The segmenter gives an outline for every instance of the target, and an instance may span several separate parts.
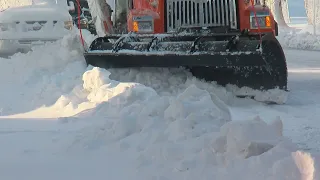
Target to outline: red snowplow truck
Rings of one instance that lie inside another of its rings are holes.
[[[277,25],[272,14],[267,6],[250,0],[115,0],[112,18],[110,12],[106,12],[109,8],[104,8],[109,4],[99,5],[98,0],[88,0],[91,11],[96,14],[107,14],[103,18],[106,31],[105,35],[94,40],[84,54],[87,64],[104,68],[157,67],[184,67],[191,71],[194,76],[209,81],[214,81],[222,85],[231,84],[241,87],[248,87],[258,90],[265,90],[277,88],[287,91],[287,67],[284,52],[276,37],[278,33]]]

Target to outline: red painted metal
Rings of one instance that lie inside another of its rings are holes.
[[[132,17],[135,16],[152,16],[154,19],[154,33],[165,33],[165,11],[164,13],[165,5],[165,0],[133,0],[133,5],[134,9],[129,10],[128,21],[128,31],[132,31],[133,30],[133,26]],[[253,6],[249,3],[248,2],[247,4],[245,0],[239,0],[237,1],[238,9],[238,13],[240,26],[240,30],[249,29],[250,29],[250,12],[254,10],[252,9],[254,8],[256,12],[261,11],[269,11],[271,15],[272,24],[271,29],[262,29],[261,27],[260,31],[257,29],[252,29],[249,31],[253,33],[257,33],[261,32],[262,33],[271,32],[275,33],[275,20],[268,7],[260,5]],[[152,4],[157,4],[156,6],[152,6]]]

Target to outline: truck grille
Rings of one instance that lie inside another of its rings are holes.
[[[235,0],[167,0],[167,26],[168,32],[176,31],[180,27],[219,27],[226,26],[236,30],[237,26],[236,9],[236,4]]]

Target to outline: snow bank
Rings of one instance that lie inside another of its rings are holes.
[[[5,115],[19,113],[46,105],[54,103],[60,95],[69,92],[78,83],[77,78],[81,83],[81,76],[85,68],[85,63],[79,41],[76,35],[69,35],[54,43],[47,43],[42,46],[35,46],[32,51],[25,54],[18,53],[9,58],[0,58],[1,67],[0,68],[0,72],[1,94],[0,99],[1,115]]]
[[[3,75],[9,76],[12,78],[19,78],[21,81],[21,77],[29,78],[28,76],[38,70],[43,70],[50,71],[54,73],[58,72],[64,69],[66,65],[72,62],[79,61],[83,61],[82,50],[80,46],[79,38],[74,34],[69,34],[63,38],[63,39],[53,43],[48,42],[43,45],[39,46],[34,46],[31,52],[25,53],[17,53],[12,56],[8,59],[0,58],[1,64],[1,74],[0,78],[4,78],[4,80],[9,80]],[[17,76],[14,74],[18,71],[21,75],[21,76]]]
[[[283,47],[298,49],[307,50],[320,50],[320,32],[318,29],[318,35],[314,35],[313,32],[313,27],[311,26],[305,26],[305,27],[301,29],[287,28],[280,31],[279,34],[278,39]]]

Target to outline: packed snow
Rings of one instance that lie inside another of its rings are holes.
[[[61,40],[35,47],[29,52],[16,54],[8,58],[0,58],[0,81],[1,85],[0,102],[0,173],[2,179],[11,180],[22,179],[38,180],[75,179],[79,180],[96,179],[155,179],[168,180],[179,179],[258,180],[313,180],[320,179],[319,169],[320,165],[320,125],[317,121],[320,116],[319,109],[320,66],[318,60],[320,52],[307,50],[318,50],[318,45],[314,39],[318,36],[308,33],[308,27],[300,30],[288,27],[282,28],[279,39],[284,48],[288,63],[290,93],[286,97],[278,96],[276,91],[273,96],[287,103],[279,105],[268,105],[263,102],[265,94],[258,95],[256,99],[236,98],[237,90],[233,86],[223,87],[213,83],[204,82],[192,77],[191,73],[183,69],[151,68],[129,69],[103,69],[86,65],[83,55],[83,48],[77,33],[70,33]],[[90,44],[95,37],[84,30],[85,41]]]

